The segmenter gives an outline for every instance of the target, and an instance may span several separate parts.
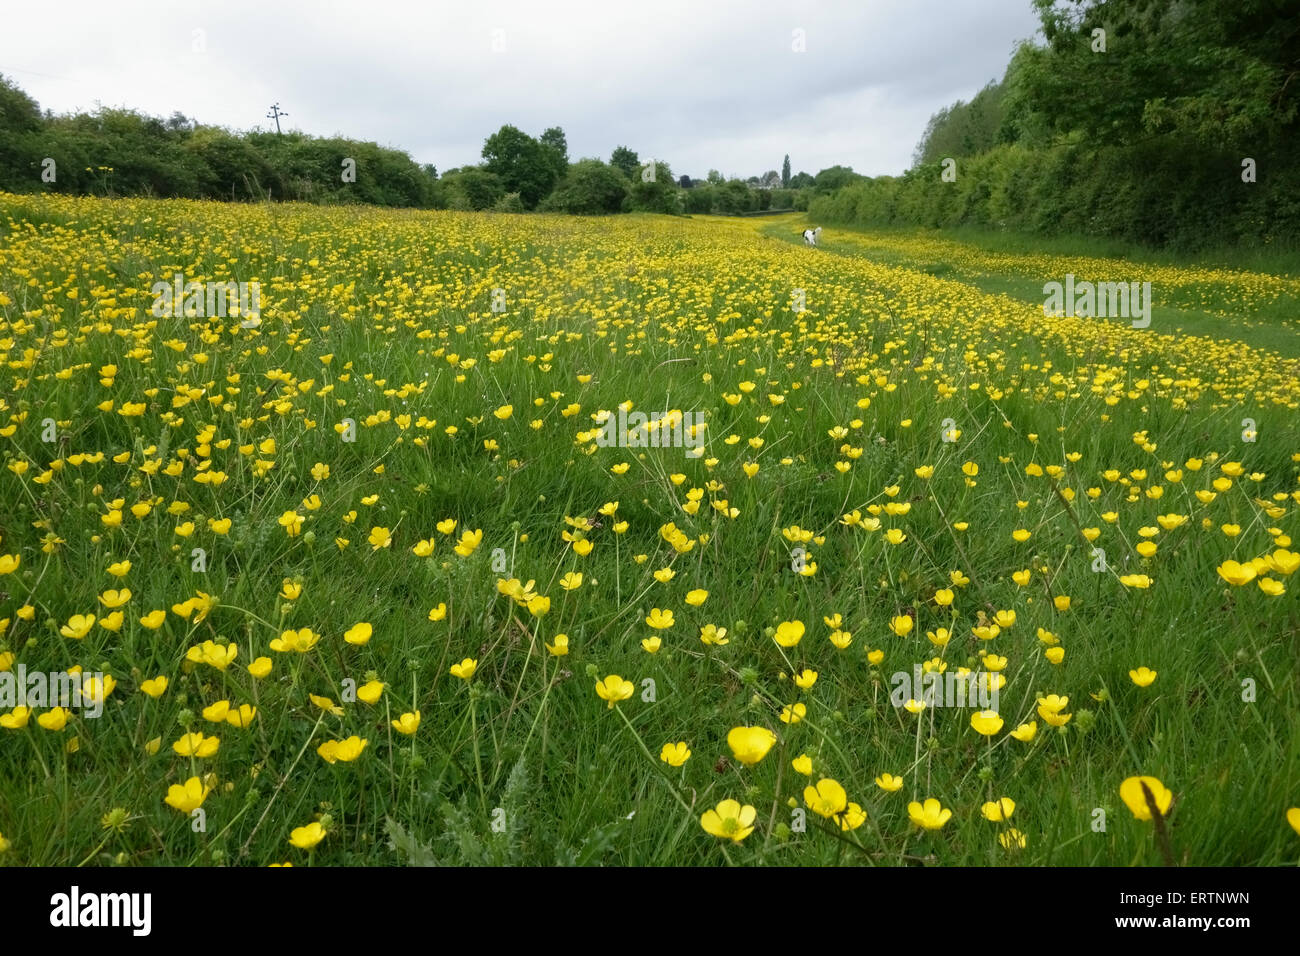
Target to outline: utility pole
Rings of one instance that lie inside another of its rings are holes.
[[[278,102],[272,105],[271,110],[266,116],[275,120],[277,129],[277,136],[281,135],[280,122],[280,117],[290,115],[286,112],[279,109]]]

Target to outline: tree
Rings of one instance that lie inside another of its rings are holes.
[[[744,180],[734,179],[728,181],[717,190],[716,205],[717,211],[726,214],[732,214],[758,210],[758,201],[756,192],[748,187]]]
[[[202,180],[205,195],[227,200],[264,200],[269,190],[272,195],[284,196],[284,183],[264,154],[247,141],[223,129],[212,127],[198,127],[186,143],[186,148],[200,160],[205,170]]]
[[[713,211],[716,200],[716,188],[710,185],[697,182],[695,186],[683,194],[684,204],[684,211],[689,214],[707,214]]]
[[[999,82],[990,82],[968,103],[960,101],[937,112],[931,118],[913,156],[913,164],[937,162],[944,158],[965,158],[983,153],[1009,138],[1005,129],[1004,88]]]
[[[789,188],[791,180],[791,169],[790,156],[786,154],[783,161],[781,173],[781,184],[782,188]]]
[[[678,183],[680,188],[685,189],[691,189],[693,184],[689,175],[684,174],[679,177]]]
[[[567,165],[568,160],[567,141],[564,131],[559,127],[552,127],[545,130],[538,139],[542,144],[556,151]]]
[[[645,176],[639,174],[632,180],[632,186],[627,199],[624,203],[624,209],[679,215],[683,210],[683,200],[668,164],[656,161],[654,169],[654,177],[648,181]]]
[[[469,167],[444,175],[441,181],[448,192],[448,202],[451,208],[473,210],[477,211],[491,208],[506,192],[499,177],[484,169]]]
[[[707,174],[707,182],[712,185],[720,185],[724,182],[724,178],[718,170],[714,169],[710,169]]]
[[[506,193],[492,206],[492,211],[506,213],[522,213],[525,211],[520,197],[518,193]]]
[[[610,165],[622,171],[630,181],[639,174],[641,164],[637,153],[622,145],[616,147],[611,155]]]
[[[1047,46],[1022,45],[1013,60],[1014,73],[1009,108],[1019,123],[1041,123],[1054,133],[1082,132],[1087,139],[1124,140],[1160,133],[1180,135],[1208,144],[1265,139],[1282,142],[1300,126],[1300,73],[1294,5],[1268,0],[1202,0],[1186,3],[1145,0],[1035,0]],[[1106,52],[1097,51],[1093,30],[1106,30]]]
[[[856,173],[849,167],[837,165],[820,171],[813,180],[814,187],[819,193],[832,191],[866,178]]]
[[[782,181],[781,176],[776,170],[769,170],[763,174],[760,181],[760,185],[764,190],[768,190],[779,187]]]
[[[518,193],[526,209],[535,208],[538,202],[551,191],[559,177],[554,151],[508,123],[486,139],[482,151],[486,171],[498,177],[505,191]]]
[[[621,171],[596,159],[583,159],[571,165],[565,177],[554,191],[538,207],[542,210],[584,215],[597,215],[615,213],[620,210],[629,191],[629,183]]]
[[[37,138],[42,126],[41,114],[37,103],[23,91],[0,75],[0,188],[13,189],[17,188],[30,189],[39,185],[39,162],[42,157],[37,156]]]
[[[551,127],[544,131],[539,139],[542,146],[546,148],[551,159],[557,182],[562,179],[568,169],[569,164],[566,138],[562,129],[558,127]]]
[[[800,189],[813,186],[815,181],[813,176],[803,170],[792,177],[789,184],[790,188],[795,189]]]

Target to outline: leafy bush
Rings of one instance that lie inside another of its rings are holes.
[[[596,159],[584,159],[572,165],[554,192],[542,202],[539,208],[544,210],[586,215],[598,215],[618,212],[629,192],[629,182],[621,171]]]
[[[515,192],[510,192],[505,194],[493,205],[492,211],[502,213],[524,213],[525,209],[519,193]]]

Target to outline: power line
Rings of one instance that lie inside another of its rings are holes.
[[[278,102],[271,106],[271,111],[266,114],[267,118],[275,119],[277,131],[277,136],[281,135],[280,122],[280,117],[289,115],[288,113],[280,110]]]

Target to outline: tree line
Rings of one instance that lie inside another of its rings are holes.
[[[932,116],[907,172],[897,177],[874,177],[813,200],[809,214],[827,222],[867,226],[971,226],[1048,234],[1087,234],[1189,250],[1245,243],[1300,243],[1300,16],[1292,0],[1034,0],[1045,42],[1021,44],[1002,76],[967,102],[957,102]]]
[[[672,214],[736,214],[807,208],[811,198],[844,184],[843,168],[792,174],[788,155],[780,169],[746,179],[726,179],[714,169],[701,181],[675,175],[667,162],[643,158],[627,146],[615,147],[607,161],[589,157],[570,161],[564,130],[553,126],[535,137],[509,124],[486,138],[479,163],[439,173],[432,165],[419,165],[404,151],[341,137],[315,137],[299,132],[236,131],[199,123],[177,112],[165,120],[128,109],[100,108],[96,112],[56,115],[45,111],[17,85],[0,74],[0,190],[250,201],[272,200],[507,212],[544,211],[591,215],[644,211]]]

